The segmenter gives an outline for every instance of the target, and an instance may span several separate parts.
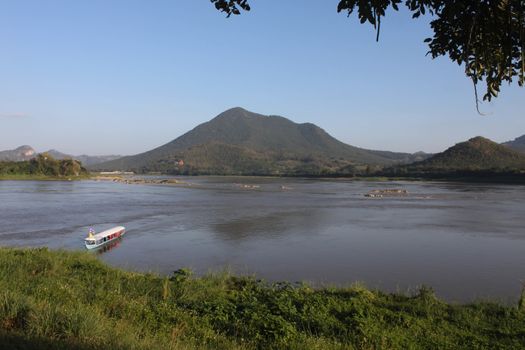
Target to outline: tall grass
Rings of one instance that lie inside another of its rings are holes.
[[[494,303],[474,303],[466,305],[451,305],[438,300],[430,288],[423,287],[414,295],[387,294],[362,287],[314,289],[305,284],[297,285],[282,283],[269,284],[252,278],[234,276],[228,273],[212,274],[200,278],[192,277],[188,270],[177,270],[170,278],[124,271],[108,267],[89,254],[41,249],[2,249],[0,253],[0,347],[27,349],[326,349],[525,349],[525,313],[523,309]]]

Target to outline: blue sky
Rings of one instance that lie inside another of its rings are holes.
[[[433,60],[425,56],[427,48],[423,41],[430,33],[428,19],[412,20],[407,12],[391,13],[383,20],[380,41],[376,43],[373,28],[336,12],[337,0],[315,1],[251,0],[253,11],[227,19],[215,10],[208,0],[0,0],[0,151],[28,143],[40,151],[53,148],[72,154],[135,154],[166,143],[230,107],[240,106],[258,113],[283,115],[297,122],[313,122],[343,142],[366,148],[413,152],[420,150],[434,153],[478,134],[500,142],[525,134],[525,90],[516,86],[504,87],[500,98],[481,107],[487,116],[479,116],[475,110],[472,83],[463,76],[462,68],[443,58]]]

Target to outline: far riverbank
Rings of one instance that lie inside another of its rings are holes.
[[[51,176],[45,175],[23,174],[10,174],[8,175],[0,175],[0,181],[70,181],[89,180],[93,178],[89,175],[69,176]]]

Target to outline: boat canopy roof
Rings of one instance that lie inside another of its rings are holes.
[[[110,235],[116,233],[120,231],[125,230],[125,227],[121,226],[117,226],[112,228],[101,232],[96,234],[91,237],[88,237],[84,239],[86,240],[98,240]]]

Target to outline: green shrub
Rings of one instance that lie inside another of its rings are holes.
[[[41,343],[54,349],[331,349],[514,349],[525,348],[525,314],[519,308],[491,303],[474,303],[467,305],[450,305],[439,300],[430,287],[422,287],[413,295],[387,294],[357,285],[347,288],[313,288],[305,284],[275,283],[271,284],[252,277],[239,277],[224,273],[195,277],[186,269],[177,270],[170,278],[122,271],[108,267],[89,254],[41,249],[0,249],[0,348],[6,344],[11,348],[37,349]]]

